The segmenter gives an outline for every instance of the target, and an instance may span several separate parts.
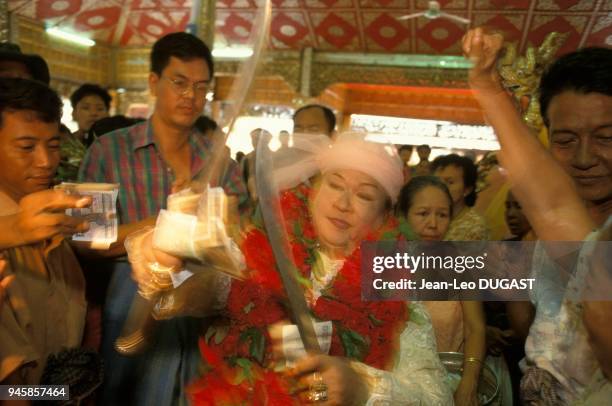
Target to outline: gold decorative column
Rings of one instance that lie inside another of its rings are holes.
[[[10,18],[8,10],[8,1],[0,1],[0,42],[5,42],[10,40]]]
[[[312,71],[313,49],[312,47],[307,47],[303,49],[301,56],[301,63],[300,86],[300,95],[307,98],[311,96],[311,79]]]
[[[214,48],[215,21],[216,15],[216,0],[199,0],[200,4],[200,12],[196,23],[197,25],[197,36],[205,42],[211,50]]]

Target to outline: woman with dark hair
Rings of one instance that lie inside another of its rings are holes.
[[[439,352],[464,352],[464,365],[462,377],[454,393],[454,397],[456,405],[478,405],[477,390],[480,372],[485,355],[485,324],[482,303],[473,301],[430,301],[424,302],[431,317]],[[439,178],[432,176],[414,177],[401,191],[397,207],[397,215],[405,217],[415,234],[423,241],[441,241],[447,232],[453,212],[453,201],[452,194],[446,186]]]
[[[419,176],[414,178],[402,188],[397,205],[397,213],[398,215],[407,217],[408,221],[415,232],[421,240],[429,240],[438,241],[442,240],[448,228],[452,216],[453,206],[452,197],[447,187],[439,178],[432,176]]]
[[[477,168],[473,161],[466,157],[463,157],[456,154],[445,155],[435,159],[432,164],[432,173],[443,181],[447,186],[452,197],[453,202],[453,217],[444,240],[455,241],[463,241],[488,240],[488,230],[485,221],[473,208],[477,196],[476,192]]]

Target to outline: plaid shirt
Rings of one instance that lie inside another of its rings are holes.
[[[96,182],[119,183],[118,210],[121,224],[135,222],[157,214],[159,210],[165,208],[167,196],[171,193],[171,188],[174,178],[169,166],[164,162],[155,143],[151,122],[148,120],[130,127],[117,130],[98,138],[91,146],[82,161],[78,178],[79,182]],[[202,170],[211,147],[211,142],[193,129],[189,136],[189,142],[191,149],[191,168],[192,178]],[[238,163],[230,159],[222,184],[226,194],[237,196],[241,206],[248,198]]]

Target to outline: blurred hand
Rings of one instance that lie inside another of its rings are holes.
[[[45,240],[56,235],[70,235],[88,230],[90,224],[83,219],[69,216],[65,214],[65,209],[88,207],[91,203],[91,197],[68,195],[62,191],[52,190],[45,190],[27,195],[19,202],[20,211],[11,217],[8,228],[14,242],[11,246],[25,245]]]
[[[3,272],[6,265],[6,261],[4,258],[2,253],[0,253],[0,309],[1,311],[2,307],[4,301],[5,291],[8,286],[14,278],[14,276],[4,277],[2,276]]]
[[[217,273],[214,271],[201,270],[196,272],[177,287],[164,291],[156,302],[152,313],[154,318],[160,320],[186,316],[193,317],[206,317],[218,314],[219,308],[214,306],[219,304],[218,299],[218,293],[219,287]]]
[[[328,401],[323,402],[317,402],[317,404],[328,406],[335,405],[349,406],[356,405],[362,405],[367,402],[369,395],[366,382],[351,366],[348,360],[338,357],[323,355],[308,355],[296,363],[295,367],[291,370],[290,375],[297,378],[302,397],[308,394],[309,388],[315,383],[314,372],[318,373],[322,378],[321,382],[327,386]]]
[[[268,326],[268,333],[270,337],[270,341],[273,359],[279,363],[283,363],[286,361],[283,349],[283,326],[293,324],[289,319],[285,319]]]
[[[183,268],[183,263],[181,259],[170,255],[158,250],[153,247],[153,228],[145,228],[129,236],[126,240],[126,249],[128,253],[128,258],[132,266],[132,278],[138,284],[139,290],[147,296],[151,296],[162,291],[166,291],[172,287],[172,282],[170,276],[170,272],[179,271]]]
[[[258,200],[258,196],[256,186],[256,179],[254,175],[250,176],[249,177],[247,183],[247,188],[252,202],[257,202]]]
[[[488,352],[493,355],[496,356],[500,355],[503,351],[503,350],[511,345],[511,342],[516,336],[513,330],[509,329],[503,330],[499,328],[491,326],[486,326],[486,344]]]
[[[495,94],[503,90],[498,72],[496,68],[496,63],[503,44],[503,38],[501,34],[495,33],[489,33],[483,28],[476,28],[468,31],[464,36],[462,40],[462,48],[465,55],[473,64],[468,77],[470,85],[476,91]]]
[[[463,379],[462,379],[454,394],[454,402],[456,406],[478,406],[480,403],[478,399],[477,392],[477,384],[470,383]]]

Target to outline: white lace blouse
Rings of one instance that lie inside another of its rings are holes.
[[[446,371],[437,354],[435,337],[430,317],[424,306],[421,302],[412,302],[408,304],[409,320],[404,330],[400,336],[400,351],[396,357],[393,371],[380,370],[359,362],[351,362],[354,369],[363,376],[368,384],[370,395],[367,405],[419,405],[444,406],[453,405],[453,394],[445,383]],[[310,275],[313,283],[313,296],[316,300],[327,285],[332,282],[344,262],[340,260],[332,260],[323,253],[319,252],[323,270],[323,275],[315,276],[315,271]]]

